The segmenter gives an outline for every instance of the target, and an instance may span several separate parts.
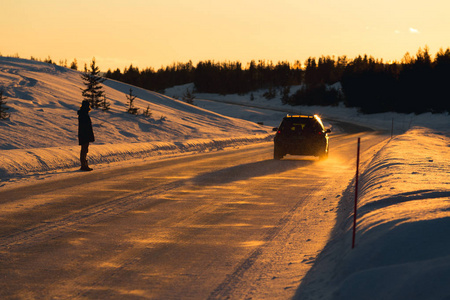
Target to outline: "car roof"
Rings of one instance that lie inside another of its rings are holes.
[[[324,127],[321,118],[317,115],[289,115],[289,114],[282,119],[286,120],[303,119],[310,119],[308,120],[314,119],[322,126],[320,127]]]
[[[313,119],[314,117],[315,116],[307,115],[288,115],[283,118],[302,118]]]

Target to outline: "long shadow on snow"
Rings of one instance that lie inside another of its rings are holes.
[[[321,290],[327,289],[325,299],[354,299],[353,291],[356,285],[360,299],[383,299],[383,293],[376,290],[382,287],[386,287],[399,282],[398,274],[404,274],[405,280],[411,283],[408,288],[404,287],[398,291],[391,291],[391,299],[413,299],[420,295],[430,294],[430,282],[423,281],[428,275],[433,276],[439,275],[443,279],[433,284],[430,298],[437,299],[444,299],[450,292],[448,281],[448,250],[450,246],[450,240],[442,237],[446,236],[450,230],[450,216],[436,219],[411,222],[403,222],[410,219],[401,219],[388,222],[384,224],[378,224],[368,231],[358,234],[357,241],[369,241],[366,243],[360,242],[358,246],[362,249],[353,253],[345,253],[342,261],[333,266],[334,269],[327,269],[335,276],[325,285],[320,286]],[[314,274],[307,273],[310,278],[305,277],[306,283],[301,284],[294,299],[306,300],[319,298],[314,289],[308,290],[307,283],[324,282],[322,278],[314,278]],[[325,264],[334,263],[326,260],[326,251],[320,254],[319,263]],[[377,284],[367,278],[378,278]],[[351,248],[350,243],[346,243],[347,249]]]
[[[245,164],[233,167],[223,169],[210,173],[203,174],[196,177],[192,180],[193,183],[199,185],[211,185],[224,184],[236,181],[245,180],[250,178],[259,177],[280,173],[299,168],[307,167],[313,164],[316,161],[310,160],[277,160],[269,159],[267,160]]]
[[[429,200],[439,198],[445,198],[450,197],[450,191],[445,191],[423,190],[416,191],[398,194],[386,197],[379,200],[370,202],[358,208],[358,217],[361,217],[368,213],[373,211],[377,209],[381,209],[387,207],[410,201],[425,200]]]
[[[345,253],[344,248],[351,248],[351,239],[349,240],[346,234],[351,225],[353,218],[352,212],[353,212],[354,191],[355,177],[353,180],[349,183],[338,204],[337,217],[335,224],[330,235],[330,238],[321,252],[320,252],[315,260],[313,265],[307,273],[298,287],[295,296],[291,299],[296,300],[303,300],[316,299],[315,290],[314,286],[319,282],[320,289],[326,288],[330,288],[329,282],[322,282],[327,279],[322,278],[321,274],[316,272],[316,268],[325,265],[329,265],[330,271],[331,273],[335,267],[335,262],[329,262],[330,256],[329,252],[337,243],[338,251]]]
[[[331,255],[331,249],[347,255],[350,250],[352,241],[351,234],[348,234],[350,228],[353,221],[353,213],[354,191],[355,179],[353,178],[342,195],[338,207],[337,218],[329,240],[321,252],[317,257],[312,267],[307,273],[298,287],[293,300],[308,300],[317,298],[316,289],[335,289],[336,279],[348,276],[346,266],[338,262],[333,261],[333,255]],[[450,192],[444,191],[421,190],[402,194],[367,204],[358,209],[358,216],[360,217],[368,212],[395,204],[407,201],[448,197]],[[393,235],[402,230],[405,232],[418,232],[414,239],[427,239],[427,235],[436,236],[432,231],[426,227],[430,224],[441,224],[439,227],[434,225],[430,228],[439,228],[440,231],[447,232],[450,227],[450,218],[442,218],[442,219],[419,222],[415,222],[411,224],[402,224],[401,227],[395,225],[405,220],[401,219],[382,226],[396,227],[396,231],[392,230],[388,234]],[[327,268],[329,272],[337,272],[340,274],[327,283],[328,276],[315,271],[320,268],[324,269]],[[358,247],[359,242],[369,238],[371,231],[362,236],[361,232],[357,232],[356,241],[356,246]],[[448,253],[448,248],[449,242],[446,240],[437,245],[433,240],[433,246],[445,249]],[[415,249],[411,242],[405,243],[411,249]],[[406,234],[402,233],[398,237],[390,240],[398,240]],[[392,251],[393,245],[389,245],[390,248],[385,250],[386,253]],[[435,256],[443,256],[444,252],[439,252]],[[431,242],[423,242],[423,245],[431,245]],[[404,230],[412,227],[416,228],[413,230]],[[408,233],[407,238],[414,241]],[[377,225],[377,230],[381,231],[379,225]],[[402,243],[396,243],[397,248]],[[400,248],[395,251],[404,251]],[[402,259],[397,259],[400,264]],[[367,251],[362,253],[367,253],[371,250]]]

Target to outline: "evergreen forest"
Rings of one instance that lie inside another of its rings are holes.
[[[342,102],[349,107],[358,107],[362,113],[375,113],[391,111],[417,114],[427,112],[437,113],[450,112],[450,47],[446,50],[441,49],[433,58],[426,46],[413,56],[407,53],[400,62],[385,62],[367,55],[361,56],[351,59],[345,56],[338,57],[322,56],[317,59],[313,57],[308,58],[303,65],[298,61],[293,64],[288,62],[252,61],[244,67],[240,62],[228,62],[200,61],[195,67],[191,61],[184,63],[176,63],[156,70],[149,68],[141,70],[131,65],[122,72],[118,68],[114,71],[108,70],[106,77],[151,90],[162,91],[169,87],[190,83],[195,83],[195,93],[243,94],[262,89],[267,89],[266,98],[272,98],[279,92],[283,103],[293,105],[336,105]],[[292,95],[289,94],[289,86],[302,85],[302,88]],[[335,82],[340,84],[338,89],[330,88]]]

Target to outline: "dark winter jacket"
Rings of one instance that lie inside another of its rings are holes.
[[[79,145],[82,145],[90,142],[94,142],[95,140],[93,131],[92,124],[89,114],[89,110],[90,110],[89,106],[87,106],[83,105],[78,112],[78,119],[79,123],[78,130],[78,135]]]

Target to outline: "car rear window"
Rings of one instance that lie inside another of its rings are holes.
[[[297,119],[284,119],[280,127],[280,131],[283,133],[288,134],[299,134],[313,132],[321,131],[322,129],[315,119],[299,118]]]

